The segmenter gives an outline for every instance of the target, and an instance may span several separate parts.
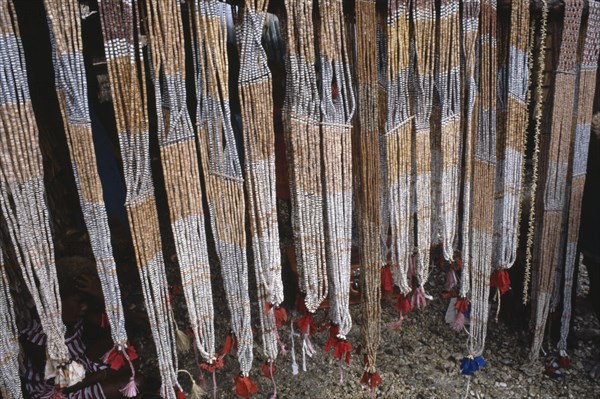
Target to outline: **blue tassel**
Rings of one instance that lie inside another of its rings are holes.
[[[476,358],[464,357],[461,361],[460,366],[460,370],[462,375],[472,376],[478,370],[486,365],[485,360],[480,356],[474,357]]]

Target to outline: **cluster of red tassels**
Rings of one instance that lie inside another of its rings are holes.
[[[350,363],[352,347],[349,341],[346,339],[338,337],[339,331],[339,326],[333,324],[329,324],[329,331],[330,335],[325,347],[324,352],[329,353],[333,348],[333,357],[341,361],[342,359],[348,364]]]
[[[361,384],[365,385],[370,388],[373,389],[377,388],[377,386],[381,385],[383,382],[378,372],[372,373],[365,371],[360,381]]]
[[[252,395],[257,393],[258,389],[248,377],[240,375],[234,378],[236,388],[235,392],[237,396],[248,399]]]
[[[497,270],[492,273],[490,282],[490,286],[498,289],[503,296],[510,288],[510,277],[508,272],[505,268],[500,270]]]
[[[127,359],[122,351],[117,350],[114,346],[110,351],[105,354],[102,359],[103,363],[107,364],[112,369],[116,371],[121,369],[124,365],[128,363]],[[137,359],[137,354],[134,347],[130,344],[128,342],[125,351],[130,362]]]

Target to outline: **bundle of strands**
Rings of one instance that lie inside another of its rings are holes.
[[[165,270],[150,164],[148,118],[147,111],[147,95],[145,89],[145,73],[142,46],[140,42],[139,19],[133,17],[140,14],[133,9],[136,3],[113,0],[101,0],[99,4],[104,44],[119,142],[123,161],[123,169],[127,193],[125,206],[127,211],[137,264],[152,335],[156,348],[159,368],[162,381],[161,396],[170,399],[176,398],[175,388],[182,390],[177,381],[176,367],[177,363],[176,342],[173,314],[171,307]]]
[[[573,284],[573,275],[577,258],[577,246],[580,223],[582,196],[585,183],[591,125],[593,113],[594,92],[596,87],[596,81],[600,43],[600,2],[589,2],[589,11],[581,67],[580,65],[577,105],[577,118],[572,151],[571,172],[571,182],[568,221],[567,241],[564,274],[563,310],[561,320],[561,332],[558,347],[561,356],[567,356],[567,341],[571,316],[571,303]]]
[[[462,136],[460,127],[461,113],[460,46],[460,31],[459,0],[442,0],[440,7],[439,34],[438,46],[439,68],[436,78],[441,106],[441,181],[440,200],[441,238],[444,258],[448,261],[453,261],[457,226],[459,191],[460,187],[461,141]]]
[[[297,264],[300,277],[300,289],[305,295],[305,304],[308,312],[314,313],[328,293],[328,283],[325,244],[325,229],[323,217],[324,203],[322,186],[320,118],[320,103],[315,66],[316,59],[312,16],[313,12],[313,3],[308,0],[299,1],[285,0],[285,7],[287,16],[284,33],[287,48],[286,67],[286,94],[284,102],[283,116],[290,184],[292,211],[292,221]]]
[[[147,34],[150,50],[152,79],[154,84],[156,106],[158,121],[158,135],[162,166],[177,257],[179,262],[183,292],[185,297],[196,348],[208,367],[217,360],[215,353],[214,316],[209,262],[207,248],[199,165],[195,140],[195,131],[187,108],[186,95],[184,41],[179,2],[172,0],[156,2],[146,2],[147,18]],[[177,331],[178,336],[182,335],[182,331]]]
[[[415,124],[416,128],[414,153],[416,178],[415,182],[416,200],[416,226],[417,234],[416,241],[418,254],[417,259],[416,275],[419,285],[414,295],[423,295],[425,284],[428,278],[429,272],[431,237],[432,194],[431,185],[431,139],[430,118],[432,110],[433,101],[435,57],[436,23],[436,17],[435,2],[426,0],[415,0],[411,9],[411,17],[414,28],[415,74],[413,85],[415,89]]]
[[[351,121],[355,111],[355,102],[352,84],[343,12],[342,0],[325,0],[319,3],[319,29],[321,113],[321,126],[325,203],[325,217],[326,251],[329,279],[329,301],[330,307],[329,316],[333,325],[330,333],[337,335],[336,351],[340,356],[346,356],[341,348],[352,325],[349,309],[349,301],[352,229],[352,172]]]
[[[248,288],[248,270],[246,248],[244,182],[233,130],[229,105],[228,66],[226,43],[227,37],[226,6],[214,0],[196,0],[191,6],[190,13],[194,51],[194,68],[196,80],[197,106],[197,129],[207,200],[209,206],[211,226],[220,262],[225,291],[231,315],[232,331],[238,344],[237,355],[241,371],[240,379],[249,384],[248,376],[253,360],[253,336],[250,315],[250,304]]]
[[[380,303],[381,294],[380,279],[382,260],[380,240],[379,179],[380,169],[378,116],[377,47],[375,27],[377,23],[376,1],[359,0],[355,2],[356,24],[356,59],[358,122],[354,132],[354,158],[355,190],[358,215],[359,248],[361,263],[362,318],[361,329],[362,346],[365,358],[363,382],[372,389],[382,382],[376,369],[376,357],[379,344],[381,308]]]
[[[533,252],[534,235],[536,222],[536,215],[535,211],[536,205],[536,197],[538,182],[538,173],[540,146],[540,140],[544,99],[543,92],[545,61],[545,45],[547,33],[548,5],[546,0],[542,0],[541,18],[532,21],[531,38],[531,57],[533,57],[533,49],[537,39],[541,45],[535,46],[538,50],[534,74],[535,76],[534,87],[532,87],[532,98],[534,103],[533,110],[534,130],[533,135],[532,168],[529,195],[530,202],[526,246],[525,250],[526,254],[523,284],[523,304],[527,304],[529,300],[529,286],[531,274],[531,267]]]
[[[281,277],[281,255],[279,247],[279,238],[276,203],[275,142],[273,119],[272,78],[267,62],[267,56],[261,42],[263,29],[267,16],[268,0],[263,0],[246,1],[237,29],[237,37],[240,50],[240,71],[239,80],[241,113],[243,125],[245,162],[249,220],[259,301],[259,316],[261,324],[263,349],[270,364],[276,359],[278,352],[278,340],[277,324],[284,320],[276,320],[284,309],[278,310],[283,300],[283,285]]]
[[[542,343],[557,266],[559,261],[558,255],[565,202],[567,201],[567,175],[572,139],[574,103],[575,99],[577,54],[579,34],[584,2],[580,0],[574,0],[565,4],[565,16],[558,64],[556,72],[550,135],[548,142],[544,181],[544,189],[541,195],[542,216],[539,227],[540,234],[536,248],[538,264],[534,264],[533,299],[535,304],[532,310],[534,317],[534,337],[529,357],[532,362],[537,359]]]
[[[481,54],[480,60],[479,103],[477,127],[473,158],[473,197],[471,213],[471,263],[470,267],[471,305],[470,338],[468,345],[468,356],[470,360],[480,357],[483,353],[487,329],[489,285],[492,262],[493,221],[496,165],[496,14],[496,0],[486,0],[481,3],[481,26],[479,34],[479,42]]]
[[[526,134],[528,125],[529,47],[529,1],[518,0],[511,3],[511,23],[510,27],[507,71],[507,80],[500,85],[507,88],[506,113],[502,121],[503,125],[498,127],[496,186],[496,202],[494,216],[494,227],[495,231],[493,249],[493,268],[503,273],[515,263],[518,244],[518,240],[523,171]],[[500,292],[507,287],[498,287]]]
[[[412,289],[408,278],[408,267],[414,241],[413,232],[410,225],[411,153],[411,140],[413,117],[411,116],[408,87],[410,74],[409,43],[409,8],[410,2],[406,0],[391,0],[388,5],[387,19],[388,55],[387,121],[382,141],[385,145],[387,177],[382,190],[387,192],[389,213],[391,268],[394,284],[399,287],[401,295],[407,296]],[[400,314],[401,318],[406,315]]]
[[[45,379],[55,378],[56,390],[75,384],[85,377],[84,367],[71,360],[64,338],[66,328],[61,319],[61,302],[54,258],[54,249],[49,222],[49,212],[45,197],[42,158],[38,140],[38,131],[30,98],[25,63],[14,5],[11,0],[1,0],[0,8],[0,83],[0,204],[19,267],[37,310],[47,341]]]
[[[477,92],[476,67],[478,60],[477,43],[479,27],[480,5],[480,0],[472,0],[463,2],[462,22],[461,20],[464,55],[464,96],[466,104],[462,105],[465,111],[461,127],[464,135],[463,144],[463,165],[462,176],[463,190],[462,194],[461,247],[461,254],[463,262],[463,269],[461,277],[460,297],[465,298],[470,290],[470,279],[469,272],[471,261],[471,253],[470,240],[473,166],[473,143],[476,115],[475,111],[478,100]]]
[[[108,220],[103,198],[103,192],[96,162],[88,101],[87,85],[82,50],[81,25],[81,17],[78,4],[73,2],[64,3],[57,0],[46,0],[45,4],[50,28],[56,88],[66,134],[73,172],[83,214],[96,264],[113,341],[118,350],[124,350],[127,344],[124,315],[113,255]]]
[[[5,259],[2,250],[0,250],[0,320],[3,326],[0,330],[0,394],[3,398],[12,399],[22,399],[23,397],[19,375],[19,337],[14,312],[14,308],[10,290],[10,283],[7,276]]]

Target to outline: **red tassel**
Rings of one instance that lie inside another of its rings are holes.
[[[330,349],[335,347],[338,341],[337,336],[339,333],[339,326],[331,324],[330,325],[330,333],[328,341],[326,344],[324,351],[327,353],[331,350]]]
[[[274,375],[273,375],[276,371],[276,367],[274,363],[271,367],[271,363],[267,362],[265,362],[261,367],[261,368],[263,375],[269,379],[273,379]]]
[[[284,307],[278,306],[279,307],[275,307],[274,314],[277,329],[278,328],[279,328],[285,324],[287,323],[288,319],[287,313]]]
[[[334,354],[333,354],[336,359],[341,360],[345,357],[344,361],[345,360],[348,365],[350,362],[352,348],[350,343],[346,340],[337,339],[337,341],[334,348]]]
[[[441,298],[445,300],[455,297],[458,295],[457,291],[454,289],[452,289],[448,291],[441,294]]]
[[[176,394],[176,398],[179,399],[187,399],[185,395],[182,391],[178,390],[177,390]]]
[[[251,395],[257,393],[258,389],[252,382],[249,377],[238,376],[234,378],[236,389],[236,395],[240,397],[248,399]]]
[[[200,366],[201,368],[209,373],[213,373],[218,369],[222,368],[223,366],[223,356],[219,356],[211,363],[203,362]]]
[[[468,311],[469,303],[468,299],[464,298],[458,298],[455,304],[455,309],[460,313],[465,313]]]
[[[492,273],[490,284],[491,287],[495,287],[499,290],[502,295],[506,293],[510,288],[510,277],[506,269],[500,269],[502,270],[497,270]]]
[[[402,294],[398,294],[398,298],[397,303],[394,307],[394,309],[400,312],[402,312],[403,315],[407,315],[408,313],[412,308],[410,301],[406,296]]]
[[[381,285],[384,291],[390,292],[393,291],[393,282],[392,278],[391,269],[386,266],[381,268]]]
[[[110,324],[109,321],[108,317],[105,311],[104,313],[103,311],[101,319],[100,327],[104,329],[105,328],[109,327]]]
[[[224,356],[230,353],[232,349],[233,348],[237,347],[237,343],[234,336],[233,337],[233,333],[230,332],[226,337],[223,347],[221,351],[221,356]]]
[[[365,372],[362,377],[360,381],[361,384],[366,385],[370,388],[373,389],[382,384],[383,382],[378,372],[373,373]]]
[[[113,348],[106,353],[102,358],[102,361],[106,364],[110,366],[110,368],[116,371],[121,370],[122,366],[126,364],[126,359],[122,352],[113,347]],[[132,361],[137,359],[137,354],[134,347],[129,343],[127,343],[126,349],[128,357]]]
[[[570,368],[570,358],[567,356],[560,356],[558,362],[561,367],[561,368],[568,369]]]
[[[316,334],[316,328],[314,324],[314,318],[313,314],[307,312],[301,317],[297,320],[297,325],[299,329],[302,334],[309,333],[309,335],[313,335]]]

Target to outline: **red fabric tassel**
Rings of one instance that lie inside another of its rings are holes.
[[[400,312],[402,312],[403,315],[407,315],[408,313],[412,308],[411,302],[410,301],[407,297],[402,294],[398,294],[398,298],[397,303],[394,307],[394,309]]]
[[[316,334],[316,328],[314,324],[314,318],[313,314],[306,312],[304,315],[297,320],[297,325],[299,329],[302,334],[309,333],[309,335],[312,335]]]
[[[286,309],[280,306],[275,308],[274,313],[276,325],[277,328],[279,328],[285,324],[287,323],[288,319]]]
[[[176,394],[176,398],[179,399],[187,399],[185,395],[182,391],[177,390]]]
[[[117,348],[113,348],[102,357],[102,361],[106,364],[110,366],[110,368],[116,371],[120,370],[125,363],[126,365],[126,359],[122,352],[118,351]],[[126,349],[128,357],[132,361],[137,359],[137,354],[134,347],[128,343]]]
[[[263,375],[269,379],[273,379],[274,376],[273,375],[276,371],[276,367],[273,363],[272,367],[271,364],[269,362],[265,362],[261,367],[261,368]],[[271,372],[272,370],[272,374]]]
[[[105,328],[109,327],[110,323],[109,322],[108,316],[107,316],[106,312],[103,312],[101,318],[101,320],[100,327],[104,329]]]
[[[223,347],[221,351],[221,356],[224,356],[230,353],[232,349],[237,347],[237,343],[232,333],[230,332],[226,337]]]
[[[392,278],[391,269],[386,266],[381,268],[381,285],[384,291],[390,292],[393,291],[393,282]]]
[[[248,399],[251,395],[256,394],[258,390],[256,386],[252,382],[249,377],[238,376],[234,378],[236,389],[236,395],[240,397]]]
[[[378,372],[373,373],[365,372],[362,377],[360,381],[361,384],[366,385],[370,388],[373,389],[382,384],[383,382]]]
[[[337,341],[334,348],[334,354],[333,354],[336,359],[341,360],[345,357],[345,361],[348,365],[350,362],[352,348],[351,345],[347,340],[343,340],[337,339]]]
[[[500,269],[502,270],[497,270],[492,273],[490,284],[491,287],[495,287],[499,290],[502,295],[506,293],[510,288],[510,277],[506,269]]]
[[[212,373],[219,369],[223,367],[223,356],[218,356],[214,362],[212,363],[203,362],[200,366],[201,368],[209,373]]]
[[[339,333],[339,326],[330,324],[330,333],[328,341],[326,344],[324,351],[327,353],[333,348],[335,347],[338,341],[337,336]]]
[[[455,304],[455,308],[459,313],[463,313],[463,314],[467,312],[469,306],[469,302],[468,299],[464,298],[458,298]]]
[[[570,358],[567,356],[560,356],[558,362],[561,368],[568,369],[570,368]]]
[[[441,298],[446,300],[457,296],[458,294],[456,290],[454,289],[452,289],[448,291],[441,294]]]

